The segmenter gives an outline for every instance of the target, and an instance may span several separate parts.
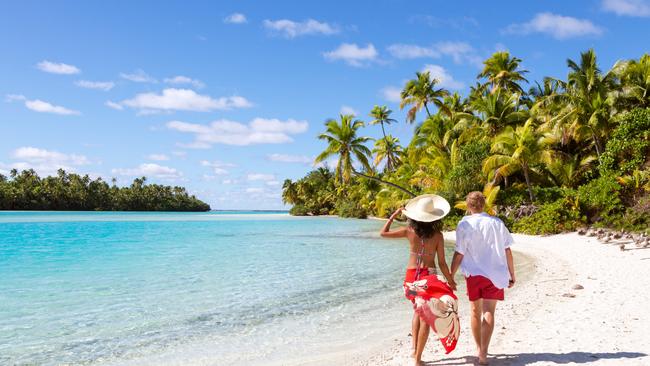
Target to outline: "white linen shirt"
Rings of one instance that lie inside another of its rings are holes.
[[[513,243],[513,239],[510,233],[501,220],[485,213],[479,213],[464,217],[459,223],[456,232],[456,244],[455,251],[464,256],[460,266],[462,273],[467,277],[474,275],[481,275],[491,280],[495,287],[503,289],[509,286],[510,275],[508,270],[505,249],[510,247]]]

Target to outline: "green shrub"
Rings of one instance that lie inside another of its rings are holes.
[[[627,174],[643,166],[650,153],[650,109],[635,109],[629,113],[625,114],[621,120],[619,125],[608,139],[604,152],[601,157],[601,174],[606,174],[609,170],[619,174]]]
[[[505,206],[516,207],[528,204],[529,200],[528,192],[526,187],[509,187],[500,191],[498,195],[497,201],[500,205]],[[543,187],[533,186],[532,188],[535,199],[535,203],[539,205],[554,202],[563,197],[574,194],[572,190],[567,188],[553,187]]]
[[[453,211],[445,217],[443,219],[443,230],[448,231],[452,231],[456,229],[459,222],[463,217],[463,214],[458,212],[454,212],[454,211],[458,211],[460,210],[452,209]]]
[[[458,163],[453,165],[452,169],[448,173],[445,179],[445,186],[443,191],[448,192],[446,196],[452,198],[463,197],[468,193],[472,191],[481,191],[486,182],[486,178],[482,171],[482,162],[489,156],[490,144],[484,141],[471,141],[462,145],[459,150]]]
[[[620,197],[620,193],[621,187],[613,175],[609,174],[595,179],[584,185],[578,187],[577,194],[577,199],[581,207],[581,211],[585,214],[591,223],[600,222],[605,225],[615,220],[625,209]]]
[[[638,202],[632,207],[627,207],[625,212],[621,215],[619,219],[613,221],[611,224],[614,228],[629,231],[643,232],[650,233],[650,195],[646,195],[645,197],[640,198]]]
[[[343,217],[360,218],[365,219],[368,215],[367,211],[356,202],[349,200],[339,200],[336,205],[336,211],[338,216]]]
[[[309,215],[309,211],[308,210],[304,205],[300,204],[296,204],[289,210],[290,215],[299,216],[305,216]]]
[[[542,235],[559,233],[574,230],[582,224],[580,212],[572,206],[570,200],[566,198],[562,198],[555,202],[542,205],[539,210],[530,216],[521,219],[513,224],[512,228],[514,232],[536,235]]]

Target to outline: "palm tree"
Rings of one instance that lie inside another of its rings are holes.
[[[634,108],[646,108],[650,107],[650,54],[644,54],[638,61],[632,60],[619,62],[613,67],[613,71],[620,80],[622,87],[620,93],[615,94],[615,103],[620,109],[627,110]]]
[[[353,164],[354,156],[367,171],[372,171],[368,158],[372,152],[363,144],[372,139],[368,137],[361,137],[357,136],[358,129],[364,126],[364,122],[360,120],[354,120],[354,116],[341,114],[340,121],[332,119],[325,122],[326,132],[319,135],[318,138],[328,142],[327,148],[315,158],[315,163],[319,163],[332,156],[338,155],[338,159],[335,171],[335,179],[337,183],[349,183],[352,174],[355,170]]]
[[[541,160],[542,149],[538,139],[537,133],[531,121],[527,121],[523,126],[520,126],[515,129],[509,126],[500,134],[495,138],[491,148],[492,155],[487,158],[483,164],[483,172],[493,179],[494,183],[501,177],[507,177],[521,170],[523,171],[531,202],[534,200],[530,178],[531,165]]]
[[[499,90],[505,90],[513,93],[524,94],[522,87],[517,83],[522,81],[527,82],[523,75],[529,71],[518,68],[522,60],[518,58],[510,56],[509,51],[495,52],[492,56],[484,61],[484,67],[477,77],[487,78],[492,87],[493,93]]]
[[[326,121],[326,132],[319,135],[318,138],[328,142],[327,148],[315,158],[315,163],[319,163],[332,156],[338,155],[338,160],[336,166],[335,183],[349,183],[352,174],[354,174],[392,186],[414,196],[415,194],[400,186],[390,182],[384,181],[376,177],[359,172],[354,168],[353,161],[355,157],[366,171],[372,173],[372,169],[367,158],[371,155],[371,151],[363,144],[372,139],[367,137],[357,137],[357,130],[365,124],[359,120],[353,120],[354,116],[341,114],[339,121],[333,119]]]
[[[599,158],[603,151],[603,139],[610,133],[612,128],[609,105],[607,101],[609,93],[616,89],[615,76],[613,72],[602,73],[597,65],[595,52],[591,49],[581,54],[581,59],[579,64],[572,60],[566,60],[570,70],[567,82],[556,80],[566,92],[551,96],[554,102],[564,106],[556,115],[552,124],[561,124],[568,126],[572,138],[579,142],[590,140]]]
[[[443,98],[450,93],[444,88],[436,89],[436,84],[438,84],[438,80],[430,77],[430,73],[427,71],[423,72],[416,72],[416,78],[408,81],[401,93],[401,97],[400,110],[407,106],[411,106],[407,113],[407,122],[411,123],[415,120],[417,112],[423,108],[425,109],[429,119],[432,115],[428,105],[432,104],[444,110]]]
[[[370,115],[373,119],[368,123],[371,125],[381,124],[382,132],[384,139],[386,139],[386,134],[384,124],[390,124],[398,121],[390,117],[392,111],[386,106],[381,106],[375,105],[373,109],[371,110]],[[395,167],[396,163],[395,158],[392,154],[392,151],[388,151],[387,160],[387,166]]]
[[[520,99],[518,94],[511,94],[497,90],[495,93],[487,94],[477,99],[472,100],[470,104],[473,110],[478,113],[481,124],[486,130],[489,136],[494,136],[505,127],[511,125],[516,125],[525,121],[528,117],[528,111],[520,108]]]
[[[282,202],[285,204],[290,204],[294,205],[298,202],[298,198],[297,185],[290,179],[285,179],[283,183],[282,189]]]
[[[394,137],[390,135],[388,135],[383,138],[376,141],[375,146],[372,152],[375,153],[375,158],[374,165],[377,166],[379,165],[381,161],[386,160],[385,171],[390,172],[394,170],[400,162],[399,156],[402,152],[402,148],[399,144],[399,139]]]

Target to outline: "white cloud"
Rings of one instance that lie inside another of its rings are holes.
[[[474,48],[466,42],[449,42],[440,42],[430,46],[423,46],[407,44],[395,44],[391,45],[387,48],[390,54],[394,57],[400,59],[433,58],[437,59],[443,56],[448,56],[452,58],[455,63],[461,63],[466,61],[472,63],[480,62],[480,57],[477,56]]]
[[[218,144],[237,145],[242,146],[256,144],[286,143],[294,141],[289,135],[297,134],[305,132],[309,124],[305,121],[299,121],[291,119],[284,121],[276,119],[271,119],[255,118],[249,124],[244,124],[237,122],[223,119],[214,121],[208,125],[196,124],[179,121],[170,121],[165,125],[170,129],[185,133],[190,133],[195,135],[195,141],[183,146],[189,148],[209,148],[214,144]]]
[[[608,12],[612,12],[620,16],[645,17],[650,16],[650,5],[647,1],[641,0],[602,0],[602,6],[603,10]]]
[[[8,165],[2,165],[9,169],[16,169],[20,170],[33,169],[43,175],[50,175],[55,174],[58,169],[63,169],[67,171],[74,171],[76,166],[88,165],[90,162],[86,156],[74,154],[66,154],[56,151],[48,150],[32,147],[20,147],[12,152],[12,158],[18,161]]]
[[[296,163],[307,164],[312,163],[313,159],[307,156],[301,155],[295,155],[281,154],[276,153],[267,155],[267,157],[270,161],[288,163]]]
[[[441,55],[431,47],[424,47],[416,45],[400,44],[393,44],[388,47],[389,53],[394,57],[401,59],[410,59],[421,58],[425,57],[436,58]]]
[[[163,154],[151,154],[146,157],[150,160],[159,161],[165,161],[169,160],[169,157],[167,155]]]
[[[335,25],[331,25],[325,22],[320,22],[313,19],[309,19],[302,22],[298,22],[286,19],[276,20],[277,21],[268,20],[264,20],[263,24],[265,28],[273,32],[278,33],[287,38],[294,38],[298,36],[319,34],[326,35],[332,35],[340,32],[340,29]]]
[[[107,91],[111,90],[115,85],[115,83],[110,81],[106,82],[95,81],[79,80],[75,82],[75,86],[76,85],[83,88],[100,90]]]
[[[176,179],[182,177],[182,173],[175,169],[166,166],[162,166],[154,163],[144,163],[135,168],[120,168],[111,170],[112,174],[120,175],[125,176],[139,176],[154,177],[164,179]]]
[[[602,34],[603,30],[588,20],[559,15],[547,12],[536,14],[529,22],[518,24],[512,24],[505,29],[503,33],[517,34],[544,33],[560,40],[577,37],[593,35],[596,36]]]
[[[387,86],[380,90],[382,97],[386,100],[390,102],[397,103],[401,102],[401,89],[397,87],[391,86]]]
[[[44,113],[50,113],[62,115],[78,115],[82,114],[79,111],[73,110],[60,106],[54,105],[50,103],[38,99],[36,100],[29,100],[25,101],[25,106],[29,109],[37,112]]]
[[[157,83],[157,80],[149,75],[147,73],[140,69],[139,69],[132,73],[120,73],[120,77],[127,80],[140,83]]]
[[[464,88],[465,84],[454,79],[452,75],[447,72],[444,68],[438,65],[430,64],[426,64],[423,70],[424,72],[428,71],[431,77],[438,80],[439,86],[451,89],[460,89]]]
[[[224,23],[231,24],[242,24],[247,23],[247,19],[245,15],[241,13],[233,13],[228,16],[224,19]]]
[[[56,162],[77,165],[85,165],[91,163],[84,155],[66,154],[55,151],[42,149],[33,147],[20,147],[11,154],[14,159],[24,160],[31,163]]]
[[[106,101],[105,104],[107,106],[113,109],[118,110],[123,110],[124,108],[121,104],[114,102],[110,101]]]
[[[350,115],[358,116],[359,114],[359,112],[350,106],[344,105],[340,107],[340,114],[346,114],[344,115],[352,114]]]
[[[81,70],[75,66],[63,63],[56,63],[45,60],[40,62],[36,66],[39,70],[50,73],[70,75],[71,74],[77,74],[81,72]]]
[[[215,99],[207,95],[201,95],[190,89],[183,89],[167,88],[162,91],[162,94],[150,93],[144,93],[138,94],[131,99],[123,100],[120,105],[129,107],[139,109],[142,114],[151,114],[147,112],[178,111],[192,111],[207,112],[217,110],[229,110],[235,108],[245,108],[252,107],[253,104],[244,97],[238,96],[223,97]]]
[[[165,78],[164,81],[165,83],[178,85],[181,84],[188,84],[194,86],[194,87],[199,89],[204,87],[205,85],[202,81],[185,76],[180,75],[170,78]]]
[[[252,181],[271,181],[275,179],[275,176],[271,174],[252,173],[247,175],[247,180]]]
[[[62,115],[80,115],[81,112],[52,104],[38,99],[34,100],[28,100],[24,95],[10,94],[6,96],[6,102],[23,101],[25,106],[25,107],[31,110],[42,113],[50,113]]]
[[[203,160],[199,163],[203,166],[210,167],[213,169],[214,174],[219,175],[225,175],[229,174],[229,170],[223,169],[226,168],[235,167],[235,165],[234,164],[217,161],[211,161]]]
[[[280,184],[280,182],[275,180],[271,180],[273,181],[267,181],[265,184],[268,186],[279,186]]]
[[[336,49],[332,51],[324,53],[325,58],[332,61],[342,60],[352,66],[359,67],[366,65],[376,60],[379,54],[373,44],[369,44],[365,47],[360,47],[356,44],[343,43]]]
[[[246,193],[255,194],[260,194],[265,192],[265,190],[263,188],[251,187],[245,190]]]

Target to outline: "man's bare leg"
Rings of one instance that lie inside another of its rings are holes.
[[[430,329],[429,325],[425,323],[423,319],[419,319],[419,329],[418,340],[415,357],[415,365],[418,366],[422,365],[422,361],[421,358],[428,338]]]
[[[479,364],[486,365],[489,345],[494,328],[494,315],[497,303],[497,300],[492,300],[484,299],[482,306],[481,338],[481,345],[480,350],[482,351],[479,355]]]
[[[470,302],[471,318],[471,326],[472,332],[475,342],[477,349],[477,356],[480,360],[480,357],[482,353],[481,338],[481,328],[483,307],[483,303],[482,299],[478,299]]]
[[[420,317],[414,311],[413,315],[412,324],[412,332],[411,332],[413,344],[412,349],[412,357],[415,357],[416,355],[418,336],[419,331]]]

